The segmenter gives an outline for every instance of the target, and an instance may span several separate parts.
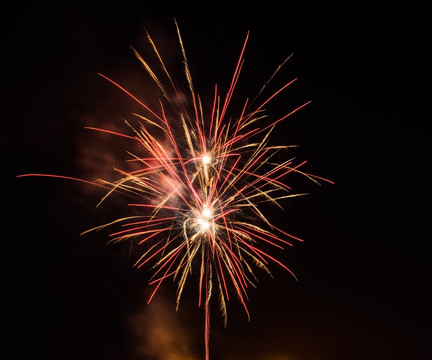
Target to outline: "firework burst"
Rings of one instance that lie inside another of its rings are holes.
[[[218,294],[221,312],[226,324],[227,318],[226,302],[235,294],[249,316],[246,303],[248,286],[256,284],[255,268],[259,268],[270,274],[269,263],[275,263],[294,275],[289,268],[263,249],[263,245],[281,249],[300,239],[275,226],[263,210],[263,204],[269,203],[282,209],[279,201],[304,194],[293,193],[284,180],[289,174],[298,173],[314,181],[326,180],[300,170],[306,162],[297,163],[294,158],[280,161],[279,153],[291,146],[270,145],[270,135],[277,124],[308,104],[307,102],[275,120],[269,120],[264,113],[264,106],[295,81],[290,81],[257,106],[253,107],[246,98],[237,117],[227,114],[244,62],[243,58],[249,34],[245,40],[226,95],[221,97],[216,85],[210,103],[210,111],[204,111],[203,103],[195,91],[182,39],[176,25],[189,94],[189,101],[179,101],[171,95],[179,92],[152,38],[147,34],[148,41],[162,69],[162,75],[158,76],[143,57],[133,48],[134,53],[163,95],[158,109],[152,109],[121,85],[104,75],[100,75],[113,84],[142,107],[142,114],[135,114],[138,125],[131,125],[129,134],[91,127],[86,128],[127,139],[138,152],[128,152],[134,170],[115,169],[117,180],[109,181],[102,179],[91,181],[64,176],[36,174],[25,175],[50,176],[81,181],[107,189],[100,203],[114,193],[122,194],[128,199],[133,215],[117,219],[89,230],[84,233],[107,227],[113,228],[109,238],[114,242],[132,241],[144,250],[135,263],[138,268],[148,266],[154,271],[148,285],[154,286],[148,302],[150,302],[163,282],[170,277],[177,283],[176,303],[178,307],[186,283],[193,271],[198,275],[198,305],[205,308],[205,357],[209,360],[210,301],[214,293]]]

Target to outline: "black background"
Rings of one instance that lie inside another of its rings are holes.
[[[281,255],[299,278],[299,282],[276,268],[274,280],[261,273],[259,287],[250,291],[251,323],[234,299],[229,304],[228,328],[223,329],[215,304],[212,315],[211,359],[430,359],[432,310],[430,288],[429,216],[430,66],[430,30],[424,10],[413,5],[374,6],[363,3],[342,6],[305,4],[301,6],[268,2],[257,4],[192,3],[180,6],[167,3],[125,2],[113,4],[72,4],[28,5],[24,3],[3,10],[3,110],[2,131],[4,195],[3,258],[5,331],[11,338],[7,354],[51,359],[153,359],[136,353],[136,340],[126,320],[140,312],[146,301],[146,272],[133,269],[127,246],[107,245],[103,235],[78,236],[80,232],[103,222],[113,209],[94,209],[101,195],[72,182],[42,178],[14,178],[19,174],[36,172],[85,177],[93,165],[83,162],[83,149],[88,149],[89,159],[102,159],[91,143],[93,138],[83,127],[90,124],[121,123],[132,111],[133,104],[96,74],[102,73],[129,84],[133,92],[148,94],[148,81],[128,45],[132,45],[145,54],[145,28],[161,45],[182,78],[173,18],[179,23],[197,89],[203,97],[212,95],[214,83],[227,88],[247,30],[251,31],[237,97],[253,96],[279,63],[291,53],[295,53],[275,80],[274,88],[298,76],[296,83],[267,110],[279,115],[310,99],[312,103],[282,124],[274,141],[303,145],[295,151],[299,160],[308,159],[307,170],[335,181],[335,185],[298,185],[312,194],[288,203],[285,211],[274,215],[294,234],[306,240]],[[202,310],[196,307],[195,288],[188,289],[183,306],[175,313],[174,284],[161,292],[173,317],[184,324],[184,331],[192,334],[191,347],[196,359],[203,358]],[[114,143],[109,151],[120,151]]]

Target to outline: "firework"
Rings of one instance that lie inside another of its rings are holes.
[[[224,96],[220,95],[216,85],[210,103],[210,111],[206,111],[200,98],[195,91],[183,42],[176,24],[190,101],[179,101],[171,94],[179,94],[178,88],[170,74],[152,38],[147,34],[148,41],[162,69],[161,76],[156,74],[145,59],[133,48],[134,53],[163,95],[156,110],[151,108],[121,85],[105,75],[100,75],[118,88],[142,107],[142,114],[135,114],[137,126],[126,122],[130,128],[129,134],[91,127],[86,128],[126,139],[137,152],[129,152],[129,162],[134,164],[133,170],[115,169],[117,180],[109,181],[102,179],[91,181],[59,175],[27,174],[76,180],[101,187],[107,190],[100,202],[104,201],[114,193],[120,193],[128,199],[132,215],[116,219],[85,232],[111,227],[110,240],[114,242],[132,241],[143,250],[136,262],[138,268],[146,266],[153,270],[149,284],[153,289],[148,301],[150,302],[165,279],[172,278],[177,284],[176,302],[178,307],[188,279],[195,272],[198,279],[198,305],[205,308],[205,357],[209,360],[210,302],[214,293],[218,294],[222,316],[227,321],[227,303],[234,293],[249,316],[246,303],[248,286],[256,284],[255,268],[259,268],[270,274],[269,263],[275,263],[295,276],[288,267],[263,249],[270,247],[282,249],[301,239],[274,225],[263,210],[263,204],[269,203],[282,209],[281,200],[302,195],[292,191],[284,179],[293,173],[301,174],[314,181],[326,180],[300,170],[306,161],[297,163],[294,158],[281,160],[280,153],[290,147],[286,145],[270,145],[270,136],[276,125],[309,103],[305,103],[277,119],[269,120],[264,114],[264,106],[295,81],[291,80],[258,105],[254,106],[245,100],[238,115],[228,115],[230,105],[244,62],[243,58],[249,34],[244,41],[228,90]]]

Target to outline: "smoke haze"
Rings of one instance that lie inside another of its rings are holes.
[[[198,360],[192,349],[194,342],[191,335],[190,326],[187,320],[183,319],[179,312],[176,312],[174,302],[165,299],[162,294],[158,294],[150,304],[144,304],[141,308],[130,320],[130,325],[136,340],[135,348],[135,352],[138,358],[157,360]]]

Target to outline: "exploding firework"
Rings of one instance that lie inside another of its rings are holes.
[[[271,247],[283,249],[294,241],[303,241],[273,224],[265,212],[263,204],[269,203],[282,209],[281,200],[302,195],[292,191],[284,180],[289,174],[298,173],[314,181],[327,180],[300,170],[306,161],[296,162],[294,158],[280,160],[282,152],[290,147],[286,145],[270,145],[270,136],[276,125],[309,103],[305,103],[277,119],[269,120],[264,113],[264,106],[293,83],[296,79],[288,82],[265,100],[254,106],[246,98],[238,115],[228,115],[230,105],[244,62],[243,58],[249,34],[245,38],[226,96],[221,96],[216,85],[207,110],[195,90],[183,42],[177,25],[177,31],[189,95],[188,101],[179,101],[173,94],[179,94],[178,87],[171,76],[152,37],[146,36],[162,70],[161,76],[157,75],[142,56],[133,48],[135,54],[163,95],[157,109],[151,108],[121,85],[105,75],[101,75],[142,107],[142,114],[136,114],[136,126],[126,122],[130,129],[129,134],[91,127],[87,128],[129,140],[132,151],[128,151],[133,170],[116,168],[117,180],[111,181],[100,179],[92,181],[57,175],[27,174],[77,180],[107,189],[101,203],[115,193],[126,196],[132,215],[115,219],[85,232],[111,227],[110,239],[114,242],[130,241],[143,250],[136,262],[138,268],[146,266],[153,270],[149,285],[153,287],[149,302],[166,279],[172,278],[177,284],[176,302],[178,307],[186,284],[192,273],[198,274],[198,305],[205,309],[205,357],[209,360],[210,302],[214,293],[218,294],[222,316],[227,321],[227,301],[234,295],[238,298],[249,318],[246,302],[248,286],[256,284],[255,268],[259,268],[270,274],[269,263],[274,263],[293,274],[289,268],[264,249]]]

